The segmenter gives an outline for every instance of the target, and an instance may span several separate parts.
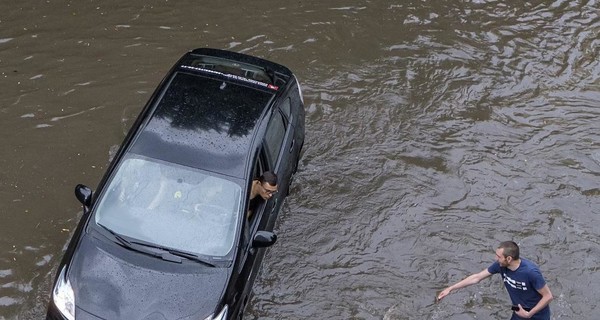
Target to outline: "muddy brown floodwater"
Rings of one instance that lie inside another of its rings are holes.
[[[81,214],[72,189],[78,183],[96,186],[111,156],[163,75],[182,53],[195,47],[213,47],[256,55],[285,64],[297,74],[303,86],[307,112],[307,139],[299,173],[276,227],[280,241],[269,250],[246,314],[246,319],[508,319],[510,302],[498,276],[453,294],[437,305],[433,296],[444,287],[488,266],[494,259],[493,250],[500,240],[513,239],[521,245],[522,255],[539,264],[556,299],[551,304],[554,319],[599,319],[600,215],[600,4],[596,1],[449,0],[433,1],[187,1],[21,1],[0,2],[0,166],[0,319],[43,319],[57,266]]]

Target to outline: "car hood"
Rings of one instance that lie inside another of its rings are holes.
[[[108,245],[102,241],[93,238],[88,235],[84,235],[68,268],[68,276],[72,284],[77,308],[102,319],[188,319],[201,319],[214,312],[226,286],[229,268],[209,267],[186,260],[181,264],[166,261],[130,251],[123,255],[125,249],[115,245]]]

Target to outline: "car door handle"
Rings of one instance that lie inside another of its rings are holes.
[[[289,151],[291,153],[292,153],[294,145],[295,145],[295,139],[292,139],[291,144]]]

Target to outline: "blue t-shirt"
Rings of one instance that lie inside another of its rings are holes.
[[[521,258],[521,262],[517,270],[513,271],[505,267],[501,267],[497,261],[492,264],[487,270],[492,274],[500,273],[513,305],[521,304],[522,308],[531,309],[541,300],[542,296],[538,291],[546,285],[545,281],[538,266],[529,260]],[[545,320],[550,319],[550,309],[548,304],[546,307],[534,315],[531,319]],[[519,319],[514,313],[513,314],[513,319]]]

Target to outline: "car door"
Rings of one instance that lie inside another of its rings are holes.
[[[304,142],[305,128],[305,117],[304,102],[301,93],[300,85],[297,82],[289,91],[289,95],[291,103],[290,109],[290,114],[289,119],[291,124],[294,128],[294,133],[295,137],[294,144],[295,151],[294,156],[298,162]],[[284,110],[287,108],[283,107],[281,108]],[[295,166],[294,173],[297,168]],[[299,163],[296,161],[296,165]]]
[[[235,307],[242,308],[237,310],[231,310],[234,312],[243,312],[248,301],[254,280],[259,269],[265,249],[252,247],[252,241],[258,230],[265,230],[268,219],[266,212],[267,202],[263,200],[259,202],[252,215],[244,219],[242,242],[242,252],[237,269],[238,273],[236,283],[236,300],[242,297],[243,301]],[[252,180],[257,179],[262,175],[262,173],[269,170],[266,152],[262,147],[258,153],[252,171]]]
[[[303,109],[302,105],[297,98],[299,94],[291,88],[290,95],[280,104],[280,109],[286,121],[286,134],[291,136],[290,138],[291,144],[289,148],[289,158],[292,164],[291,173],[292,177],[296,171],[298,158],[303,142],[303,138],[299,133],[303,132],[303,127],[297,127],[297,125],[300,121],[304,121],[302,113]]]
[[[292,175],[296,160],[294,150],[295,140],[294,129],[290,121],[289,116],[291,116],[290,107],[290,100],[287,96],[272,112],[264,141],[264,146],[266,150],[267,158],[269,165],[278,176],[278,192],[269,200],[265,209],[268,210],[269,218],[268,228],[272,228],[279,209],[289,190]]]
[[[282,202],[286,195],[293,167],[289,164],[291,152],[293,147],[293,131],[290,127],[290,121],[285,117],[281,107],[276,107],[272,112],[261,147],[255,161],[253,168],[253,179],[258,178],[264,171],[272,171],[278,175],[278,192],[267,201],[261,201],[249,219],[245,219],[243,243],[244,252],[240,262],[238,279],[236,285],[238,292],[244,292],[241,296],[244,300],[240,307],[242,312],[248,301],[254,280],[257,274],[266,248],[252,248],[252,241],[257,231],[262,230],[272,231],[277,213]]]

